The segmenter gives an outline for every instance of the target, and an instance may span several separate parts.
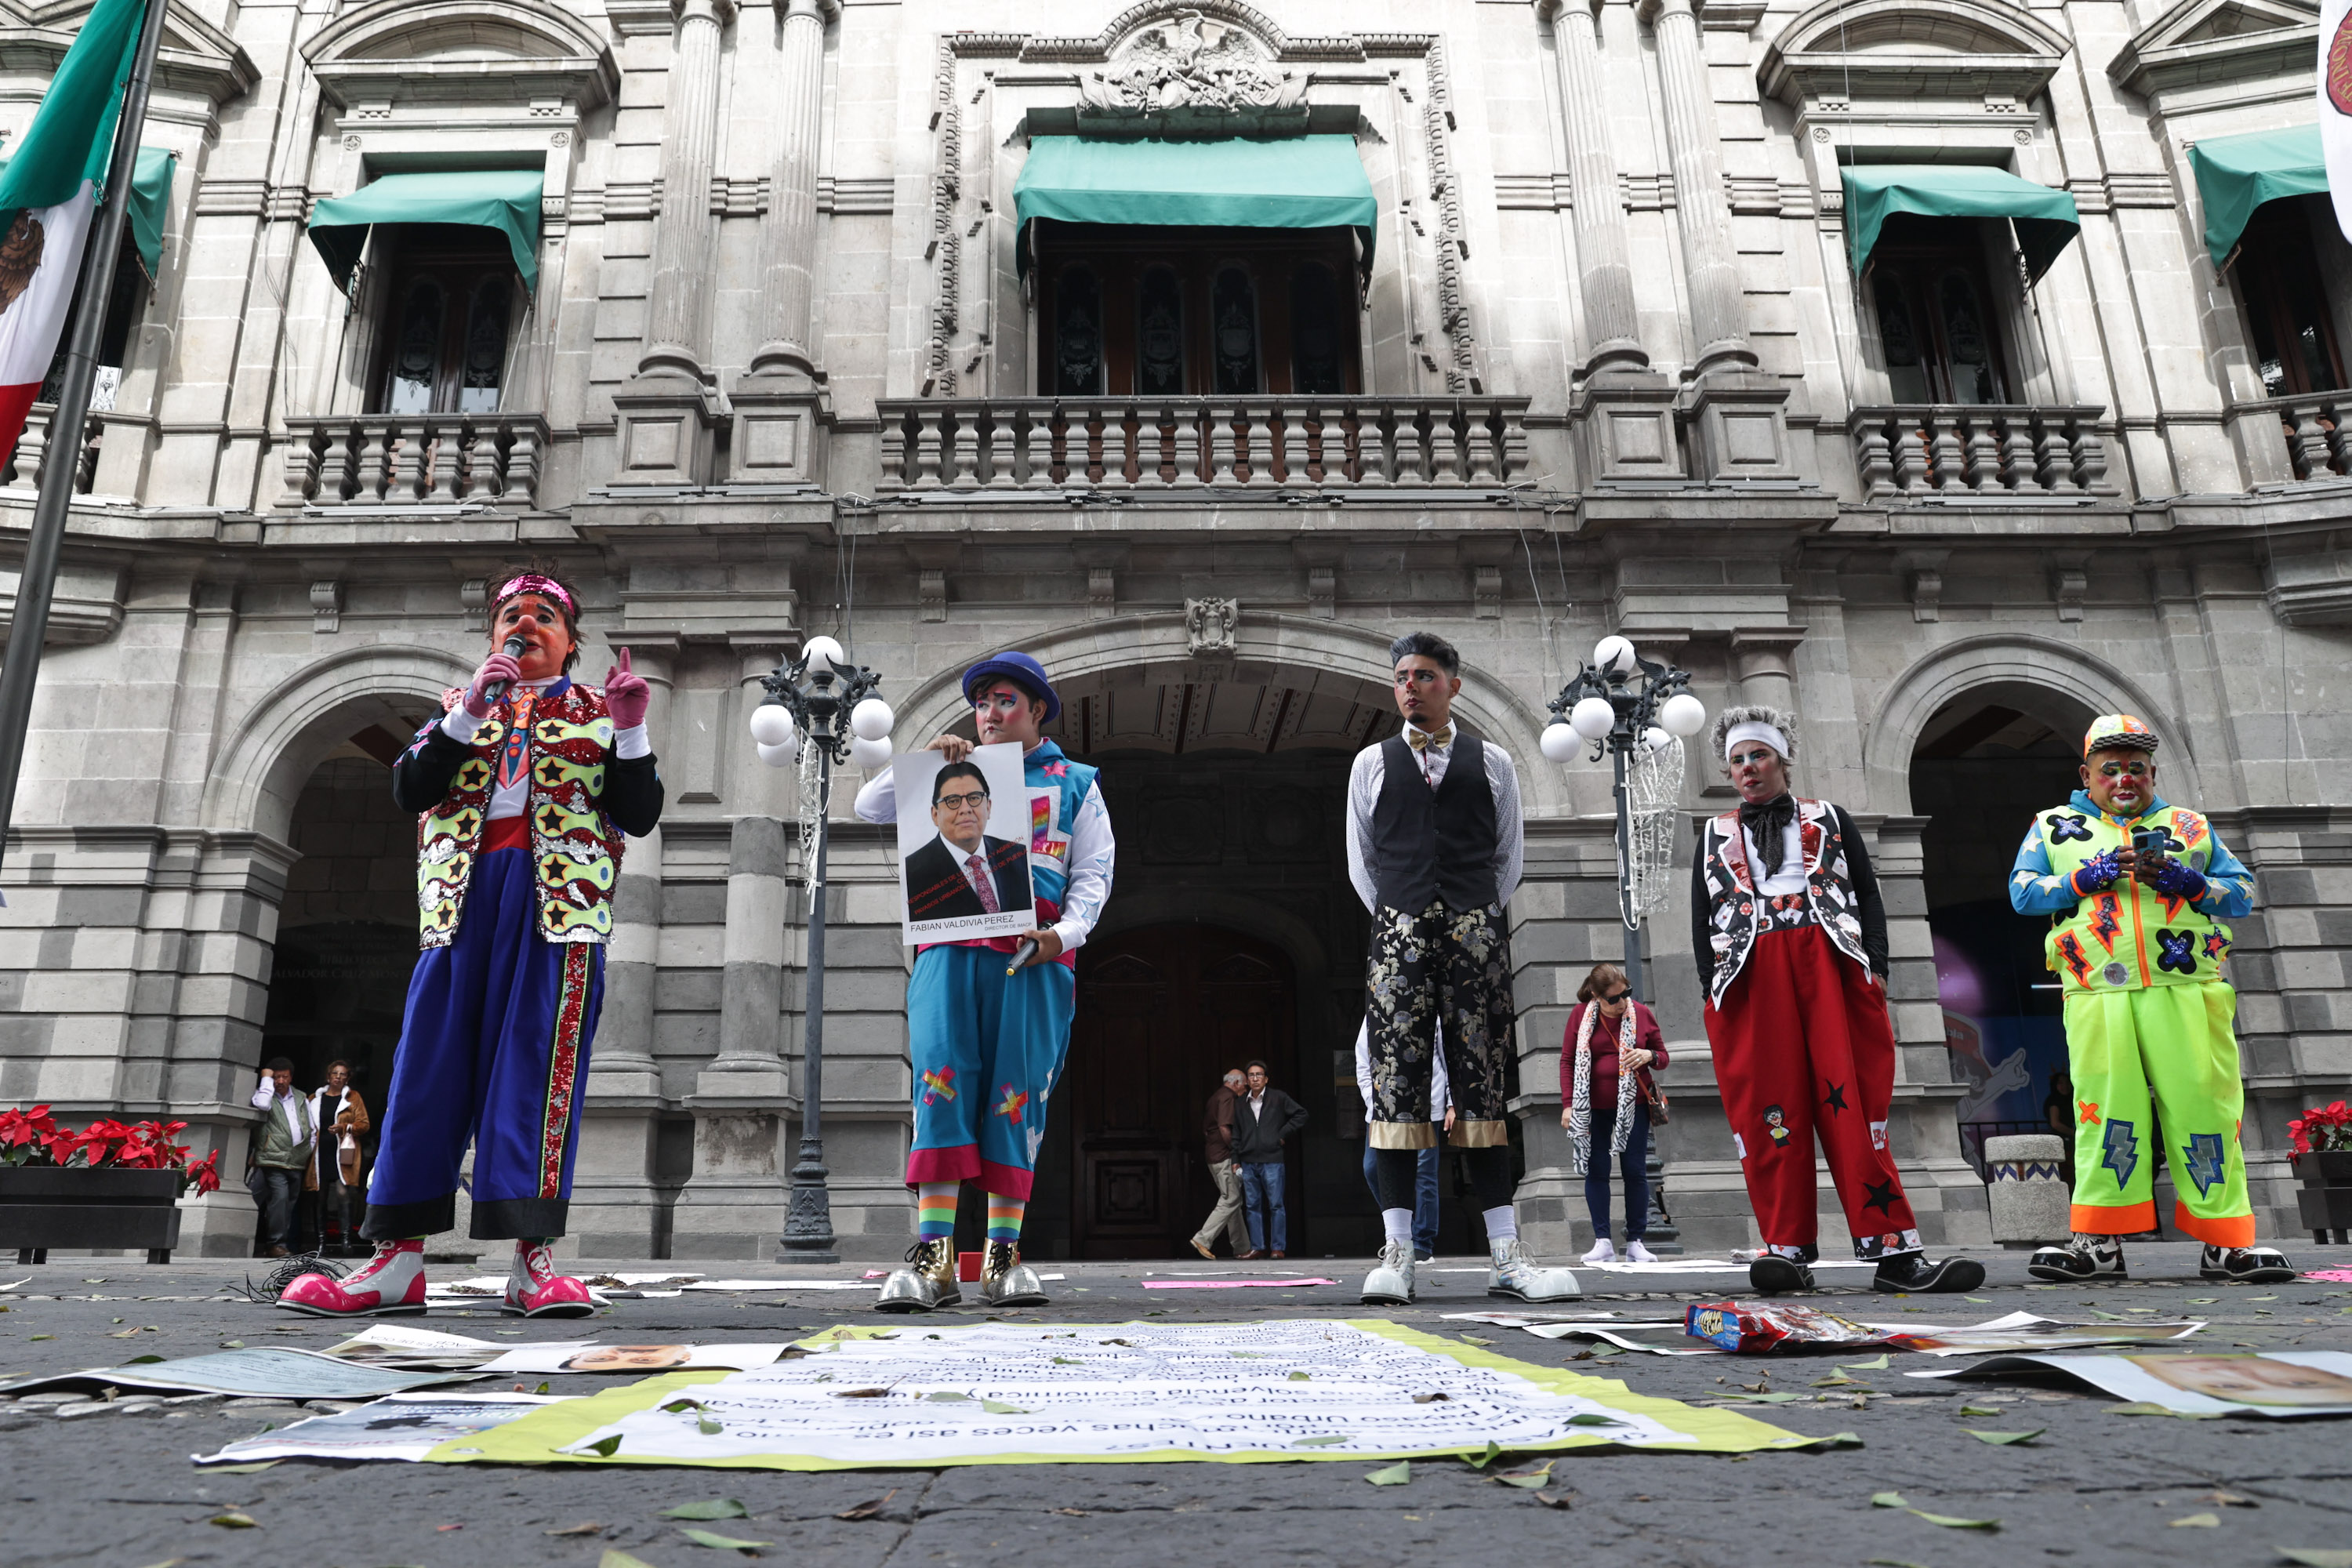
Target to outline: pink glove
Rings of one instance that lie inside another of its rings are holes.
[[[487,689],[493,684],[503,682],[510,684],[521,678],[518,661],[501,651],[490,655],[479,667],[463,699],[463,705],[469,715],[478,720],[486,718],[491,710],[494,701],[487,693]]]
[[[631,671],[629,649],[623,647],[617,652],[618,663],[608,670],[604,685],[605,706],[617,730],[634,729],[644,723],[649,707],[651,693],[648,682]]]

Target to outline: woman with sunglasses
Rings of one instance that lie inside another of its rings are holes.
[[[1643,1243],[1650,1198],[1646,1173],[1651,1102],[1656,1093],[1653,1073],[1668,1066],[1668,1054],[1654,1013],[1633,998],[1623,970],[1604,962],[1594,966],[1577,991],[1578,1005],[1568,1017],[1561,1051],[1562,1126],[1570,1134],[1574,1167],[1585,1175],[1585,1196],[1597,1241],[1582,1260],[1591,1265],[1617,1261],[1610,1221],[1610,1163],[1619,1162],[1623,1181],[1627,1262],[1648,1263],[1658,1260]]]

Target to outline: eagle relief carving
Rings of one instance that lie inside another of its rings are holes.
[[[29,209],[19,211],[0,245],[0,314],[4,314],[25,291],[39,268],[45,243],[45,231],[39,222]]]
[[[1206,19],[1199,10],[1185,9],[1167,22],[1141,30],[1104,68],[1091,74],[1080,88],[1084,110],[1090,117],[1194,117],[1299,109],[1308,85],[1304,79],[1276,68],[1263,46],[1239,28]]]

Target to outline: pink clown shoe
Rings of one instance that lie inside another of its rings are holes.
[[[426,1282],[423,1266],[422,1239],[379,1242],[371,1261],[340,1281],[320,1272],[299,1276],[286,1287],[276,1305],[286,1310],[305,1314],[335,1317],[424,1314],[426,1310]]]
[[[581,1279],[555,1272],[551,1248],[543,1242],[519,1242],[506,1288],[502,1311],[528,1317],[568,1318],[592,1315],[595,1307],[586,1285]]]

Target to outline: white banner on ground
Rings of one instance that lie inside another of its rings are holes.
[[[648,1462],[719,1463],[792,1459],[828,1465],[882,1465],[1155,1457],[1306,1458],[1483,1450],[1489,1441],[1521,1449],[1591,1442],[1717,1447],[1724,1440],[1699,1411],[1630,1395],[1620,1385],[1455,1351],[1391,1325],[1316,1320],[1236,1324],[928,1327],[886,1339],[840,1339],[820,1354],[665,1394],[561,1447],[564,1454]]]
[[[562,1398],[505,1394],[394,1394],[360,1408],[312,1418],[234,1443],[211,1456],[191,1456],[200,1465],[257,1462],[289,1458],[322,1458],[344,1459],[421,1460],[433,1447],[506,1424]]]
[[[2272,1352],[2256,1353],[2104,1356],[2021,1355],[2001,1357],[1968,1367],[1909,1373],[1921,1378],[2029,1379],[2053,1372],[2125,1399],[2187,1415],[2257,1415],[2280,1418],[2352,1415],[2352,1353],[2338,1352]]]

